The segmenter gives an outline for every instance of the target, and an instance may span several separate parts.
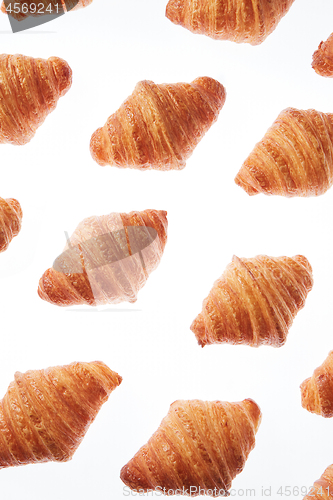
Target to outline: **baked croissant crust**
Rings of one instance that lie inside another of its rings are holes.
[[[7,199],[0,198],[0,252],[4,251],[8,248],[9,244],[15,236],[17,236],[21,228],[22,218],[23,215],[21,207],[19,203],[16,199],[11,198]]]
[[[192,496],[206,494],[212,496],[227,496],[232,481],[243,469],[249,454],[255,445],[255,436],[261,421],[261,410],[252,399],[247,399],[242,402],[234,403],[216,401],[208,402],[197,400],[186,401],[182,400],[174,402],[170,407],[169,412],[151,438],[121,470],[121,479],[130,488],[137,491],[164,490],[165,494],[186,494]]]
[[[133,93],[114,114],[109,117],[104,127],[98,129],[91,138],[90,149],[93,159],[101,166],[109,165],[124,168],[168,170],[174,169],[179,170],[184,168],[187,160],[191,155],[196,146],[211,126],[217,119],[219,113],[225,101],[226,95],[224,87],[217,81],[207,77],[196,78],[191,84],[186,83],[166,84],[157,85],[150,81],[142,81],[137,84]]]
[[[59,98],[69,90],[72,80],[72,72],[66,61],[56,57],[52,57],[47,60],[19,55],[0,55],[0,143],[9,143],[19,145],[23,145],[29,142],[35,134],[36,130],[44,121],[47,115],[55,109]]]
[[[326,359],[321,366],[316,369],[315,370],[311,378],[306,379],[301,385],[302,406],[310,412],[320,415],[326,418],[330,418],[333,417],[333,351],[331,351]]]
[[[255,195],[259,193],[270,195],[279,195],[288,197],[297,196],[303,197],[320,195],[324,193],[332,186],[333,180],[333,114],[319,112],[313,109],[305,111],[289,108],[282,112],[262,140],[256,146],[243,165],[235,179],[236,184],[243,188],[249,195]]]
[[[295,0],[169,0],[166,10],[166,17],[175,24],[180,25],[194,33],[206,35],[214,39],[221,40],[228,40],[240,43],[245,42],[255,45],[261,44],[265,40],[267,36],[273,32],[282,18],[288,11]]]
[[[38,293],[41,298],[55,305],[64,306],[86,304],[94,306],[111,303],[116,304],[123,301],[136,302],[138,291],[143,287],[152,271],[157,267],[161,259],[167,239],[167,212],[155,210],[146,210],[141,212],[121,213],[113,213],[103,216],[95,216],[85,219],[80,223],[67,243],[63,253],[57,258],[52,267],[45,272],[39,282]]]
[[[10,7],[8,14],[19,22],[31,16],[34,17],[38,17],[51,14],[60,14],[72,10],[76,10],[87,6],[91,4],[93,0],[41,0],[35,1],[37,0],[8,0],[6,4]],[[3,1],[1,7],[1,11],[7,14],[5,2]]]
[[[312,67],[320,76],[333,78],[333,32],[325,42],[322,41],[319,46],[317,51],[313,55]]]
[[[286,341],[288,331],[297,313],[304,306],[306,298],[313,285],[312,272],[311,266],[305,257],[300,255],[291,258],[287,257],[269,257],[262,254],[253,258],[239,258],[235,256],[225,270],[223,274],[214,284],[208,296],[204,301],[202,311],[193,322],[191,326],[200,346],[219,343],[240,344],[246,344],[255,347],[262,345],[269,345],[275,347],[281,347]]]
[[[329,465],[324,472],[320,478],[320,479],[315,482],[313,487],[310,489],[309,494],[304,497],[303,500],[331,500],[333,492],[333,465]]]
[[[91,424],[102,406],[107,400],[111,392],[121,383],[122,379],[118,374],[110,370],[104,363],[97,361],[89,363],[82,363],[76,362],[69,365],[53,367],[42,370],[32,370],[23,374],[19,372],[15,373],[15,380],[11,382],[5,395],[0,404],[0,468],[51,461],[65,462],[71,459]]]

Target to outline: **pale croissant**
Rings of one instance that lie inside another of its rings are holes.
[[[0,55],[0,121],[1,125],[0,132],[0,143],[9,143],[19,145],[27,144],[35,134],[36,130],[44,121],[47,115],[56,108],[58,99],[69,90],[72,80],[72,72],[66,61],[56,57],[52,57],[47,60],[34,58],[21,55]]]
[[[292,258],[286,257],[271,257],[260,255],[250,259],[234,257],[220,278],[215,282],[211,291],[203,303],[202,311],[193,322],[191,326],[200,346],[217,343],[246,344],[255,347],[262,345],[269,345],[275,347],[281,347],[286,341],[288,331],[297,313],[304,306],[306,298],[313,285],[312,272],[311,266],[304,256],[298,255]]]
[[[333,78],[333,32],[325,42],[322,41],[319,46],[317,51],[313,55],[312,67],[320,76]]]
[[[326,468],[326,469],[322,475],[319,480],[315,481],[314,485],[310,489],[308,494],[302,500],[331,500],[333,495],[333,464]]]
[[[169,0],[166,10],[166,16],[175,24],[180,25],[194,33],[206,35],[214,39],[221,40],[228,40],[240,43],[245,42],[255,45],[262,43],[275,29],[282,18],[288,11],[295,0]]]
[[[160,492],[164,490],[174,495],[179,494],[194,496],[206,494],[216,496],[227,496],[233,479],[243,470],[249,454],[255,445],[255,436],[261,421],[261,410],[251,398],[239,403],[232,403],[216,401],[210,402],[195,400],[174,402],[157,430],[149,440],[121,470],[121,479],[130,488],[137,491],[155,490]]]
[[[122,379],[118,374],[110,370],[104,363],[97,361],[89,363],[73,363],[69,365],[53,367],[43,370],[32,370],[23,374],[19,372],[15,373],[15,379],[9,386],[6,394],[0,403],[0,468],[51,461],[65,462],[71,459],[101,407],[107,400],[111,392],[121,383]]]
[[[320,415],[326,418],[330,418],[333,417],[333,351],[331,351],[326,359],[320,367],[316,368],[311,378],[306,379],[301,385],[301,390],[302,406],[310,412]]]
[[[17,236],[21,228],[22,218],[23,215],[21,207],[19,203],[16,199],[11,198],[7,199],[0,198],[0,252],[4,251],[8,248],[9,244],[15,236]]]
[[[1,7],[1,11],[8,14],[18,21],[22,21],[31,16],[34,17],[39,17],[44,15],[57,14],[61,14],[72,10],[76,10],[87,6],[91,4],[93,0],[37,0],[6,0],[6,4],[3,0]],[[7,3],[7,11],[6,9],[6,5]]]
[[[146,210],[141,212],[121,213],[112,213],[108,215],[91,217],[82,221],[78,226],[69,240],[62,255],[57,258],[52,267],[45,272],[39,282],[38,293],[41,298],[53,304],[64,306],[86,304],[93,306],[110,303],[114,304],[125,301],[136,302],[138,292],[145,284],[150,274],[158,265],[161,259],[167,239],[167,220],[165,211],[151,210]]]
[[[288,108],[282,112],[263,138],[256,146],[243,165],[235,179],[236,184],[243,188],[249,195],[255,195],[259,193],[270,195],[279,195],[288,197],[299,196],[303,197],[320,195],[326,192],[333,184],[333,113],[322,113],[315,110],[302,111],[292,108]]]
[[[97,163],[103,166],[108,165],[126,168],[169,170],[174,169],[179,170],[185,167],[186,162],[201,139],[216,120],[225,101],[226,95],[224,87],[217,81],[207,77],[195,79],[191,84],[183,83],[157,85],[150,81],[142,81],[137,84],[133,93],[107,121],[104,127],[98,129],[91,138],[90,149],[92,156]]]

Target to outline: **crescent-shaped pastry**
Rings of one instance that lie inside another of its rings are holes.
[[[17,200],[12,198],[8,199],[0,198],[0,252],[4,251],[8,248],[9,244],[15,236],[17,236],[21,228],[22,219],[23,213],[20,204]]]
[[[259,193],[270,195],[279,195],[288,197],[299,196],[303,197],[320,195],[326,192],[333,184],[333,113],[322,113],[312,109],[305,111],[289,108],[282,112],[263,138],[256,146],[243,165],[235,179],[236,184],[243,188],[249,195],[255,195]]]
[[[310,489],[309,493],[302,500],[331,500],[333,495],[333,465],[329,465],[324,472],[320,478],[314,484]]]
[[[320,367],[316,368],[311,378],[306,379],[301,385],[302,406],[308,411],[322,416],[326,418],[330,418],[333,417],[333,351],[331,351],[326,359]]]
[[[64,252],[57,258],[52,267],[45,272],[39,282],[38,293],[41,298],[55,305],[64,306],[84,304],[91,305],[116,304],[123,301],[136,302],[138,291],[143,287],[152,271],[157,267],[161,259],[167,239],[167,220],[165,211],[151,210],[146,210],[141,212],[121,213],[113,213],[103,216],[95,216],[85,219],[80,223],[67,243]]]
[[[186,83],[166,84],[157,85],[150,81],[142,81],[137,84],[133,93],[107,121],[104,127],[98,129],[91,138],[90,149],[93,159],[101,166],[109,165],[125,168],[168,170],[174,169],[179,170],[184,168],[188,159],[199,142],[211,126],[217,119],[219,113],[225,101],[226,95],[224,87],[217,81],[207,77],[195,79],[191,84]]]
[[[282,18],[288,11],[295,0],[169,0],[166,10],[166,17],[175,24],[180,25],[194,33],[206,35],[214,39],[221,40],[228,40],[240,43],[245,42],[255,45],[262,43],[275,29]]]
[[[317,51],[313,55],[312,67],[320,76],[333,78],[333,32],[325,42],[322,41],[319,46]]]
[[[191,496],[204,495],[227,496],[233,479],[243,470],[249,454],[255,445],[255,436],[261,421],[261,412],[257,404],[250,398],[238,403],[233,403],[217,401],[207,402],[196,400],[174,402],[171,406],[169,412],[151,438],[121,470],[121,479],[132,490],[146,492],[150,490],[161,491],[168,495],[181,494]]]
[[[275,347],[281,347],[286,341],[288,331],[297,313],[304,306],[306,298],[313,285],[312,272],[311,266],[305,257],[300,255],[291,258],[287,257],[269,257],[262,254],[253,258],[239,258],[234,256],[222,275],[214,284],[208,296],[204,301],[202,311],[193,322],[191,326],[200,346],[219,343],[240,344],[246,344],[255,347],[262,345],[269,345]]]
[[[57,57],[52,57],[46,60],[19,55],[0,55],[0,144],[9,143],[17,145],[23,145],[29,142],[35,134],[36,130],[44,121],[47,115],[55,109],[59,98],[67,93],[72,83],[72,72],[67,62]]]
[[[62,14],[62,13],[83,8],[91,4],[93,0],[7,0],[2,2],[1,9],[2,13],[7,13],[17,21],[21,21],[26,19],[31,16],[36,17],[53,14]]]
[[[53,367],[42,370],[33,370],[25,373],[15,372],[15,380],[11,382],[5,395],[0,404],[0,468],[51,461],[65,462],[71,459],[101,407],[107,400],[111,392],[121,383],[122,379],[118,374],[110,370],[104,363],[98,361],[89,363],[73,363],[69,365]]]

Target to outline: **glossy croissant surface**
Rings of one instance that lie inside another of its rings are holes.
[[[325,42],[322,41],[319,46],[317,51],[313,55],[312,67],[320,76],[333,78],[333,32]]]
[[[253,258],[239,258],[234,256],[221,277],[214,284],[208,296],[204,301],[202,311],[193,322],[191,326],[200,346],[217,343],[246,344],[255,347],[262,345],[269,345],[275,347],[281,347],[286,341],[288,331],[297,313],[304,306],[306,298],[313,285],[312,272],[311,266],[305,257],[300,255],[291,258],[287,257],[269,257],[262,254]]]
[[[312,488],[310,488],[309,494],[304,497],[303,500],[331,500],[333,495],[333,465],[330,465],[324,472],[320,478],[320,479],[315,482]]]
[[[187,29],[194,33],[206,35],[214,39],[223,40],[228,40],[240,43],[245,42],[255,45],[262,43],[268,35],[272,33],[282,18],[288,11],[295,0],[169,0],[166,10],[166,15],[170,21]]]
[[[27,144],[35,134],[36,130],[44,121],[47,115],[56,108],[58,99],[68,91],[72,82],[72,72],[66,61],[56,57],[52,57],[47,60],[19,55],[0,55],[0,121],[1,125],[0,132],[0,143],[9,143],[17,145]]]
[[[217,119],[219,113],[225,101],[226,95],[224,87],[217,81],[207,77],[201,77],[190,83],[163,84],[159,85],[149,81],[142,81],[137,84],[133,93],[107,121],[104,127],[98,129],[91,138],[90,149],[92,156],[97,163],[103,166],[108,165],[126,168],[168,170],[174,169],[178,170],[183,169],[196,146],[211,126]]]
[[[94,305],[113,304],[125,301],[136,302],[138,291],[143,287],[152,271],[157,267],[161,259],[167,239],[167,220],[165,211],[151,210],[146,210],[141,212],[121,213],[113,213],[103,216],[95,216],[85,219],[80,223],[67,243],[64,252],[57,258],[52,267],[45,272],[39,282],[38,293],[41,298],[55,305],[66,306],[82,304]]]
[[[289,108],[282,112],[263,138],[256,146],[243,165],[235,179],[236,184],[243,188],[250,195],[255,195],[259,193],[270,195],[279,195],[289,197],[298,196],[302,197],[322,195],[333,185],[333,114],[319,112],[313,109],[305,111]]]
[[[31,16],[34,17],[39,17],[44,15],[59,14],[72,10],[76,10],[87,6],[91,4],[93,0],[45,0],[41,1],[31,0],[7,0],[7,11],[5,2],[2,2],[1,11],[8,14],[18,21],[22,21]]]
[[[21,228],[22,218],[23,215],[21,207],[19,203],[16,199],[11,198],[7,199],[0,198],[0,252],[4,251],[8,248],[9,244],[15,236],[17,236]]]
[[[215,490],[214,496],[227,496],[232,481],[243,469],[249,454],[255,445],[255,436],[261,421],[261,410],[251,398],[239,403],[219,402],[221,401],[206,402],[198,400],[177,401],[172,404],[168,413],[161,423],[158,429],[149,440],[121,470],[121,479],[129,487],[134,490],[146,491],[164,488],[173,492],[177,490],[191,496],[202,494],[213,495],[211,490]]]
[[[32,370],[23,374],[19,372],[15,373],[15,380],[10,383],[6,394],[0,403],[0,468],[51,461],[65,462],[71,459],[91,424],[102,406],[107,400],[111,392],[121,383],[122,379],[118,374],[110,370],[104,363],[97,361],[89,363],[82,363],[76,362],[69,365],[53,367],[42,370]]]
[[[320,367],[316,368],[311,378],[306,379],[301,385],[302,406],[310,412],[320,415],[326,418],[330,418],[333,417],[333,351],[331,351],[326,359]]]

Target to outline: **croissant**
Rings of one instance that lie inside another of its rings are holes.
[[[24,20],[30,16],[39,17],[43,15],[58,14],[62,14],[71,10],[76,10],[87,6],[91,4],[93,0],[37,0],[14,0],[6,0],[2,2],[1,11],[8,14],[18,21]]]
[[[309,494],[304,497],[303,500],[329,500],[332,498],[333,488],[333,465],[330,465],[325,471],[322,475],[320,479],[315,482],[313,487],[310,488]]]
[[[195,79],[191,84],[183,83],[157,85],[150,81],[142,81],[137,84],[133,93],[121,106],[118,111],[109,117],[104,127],[98,129],[91,138],[90,149],[93,159],[102,166],[108,165],[126,168],[167,170],[174,169],[179,170],[184,168],[187,160],[191,155],[196,146],[217,118],[226,98],[225,88],[218,82],[209,77],[203,77]]]
[[[228,496],[228,491],[235,476],[242,471],[249,454],[255,445],[255,435],[261,422],[261,410],[252,399],[247,399],[242,402],[232,403],[216,401],[206,402],[197,400],[187,401],[176,401],[170,407],[169,412],[151,438],[121,470],[121,479],[129,488],[141,492],[151,490],[163,492],[168,495],[184,494],[190,496],[204,495],[219,496]]]
[[[262,140],[256,146],[243,165],[235,179],[236,184],[243,188],[250,195],[255,195],[261,192],[270,195],[278,195],[290,197],[295,196],[316,196],[324,193],[333,185],[333,114],[319,112],[315,110],[300,111],[291,107],[282,112]]]
[[[19,203],[16,199],[11,198],[7,199],[0,198],[0,252],[4,251],[8,248],[9,244],[15,236],[17,236],[21,228],[22,217],[23,215],[21,207]]]
[[[214,39],[221,40],[228,40],[240,43],[246,42],[255,45],[261,44],[275,29],[282,18],[288,11],[295,0],[169,0],[166,10],[166,17],[175,24],[180,25],[194,33],[206,35]]]
[[[319,46],[317,51],[313,55],[312,67],[320,76],[327,77],[333,77],[333,32],[325,42],[322,41]]]
[[[80,223],[67,243],[64,252],[57,258],[52,267],[45,272],[39,282],[38,293],[41,298],[53,304],[64,306],[86,304],[93,306],[110,303],[114,304],[125,301],[136,302],[138,291],[143,287],[152,271],[157,267],[161,259],[167,239],[167,211],[146,210],[141,212],[121,213],[113,213],[103,216],[95,216],[85,219]]]
[[[91,424],[102,406],[107,400],[111,392],[121,383],[122,379],[118,374],[110,370],[104,363],[98,361],[89,363],[72,363],[66,366],[51,367],[45,370],[32,370],[25,373],[16,372],[14,381],[10,383],[7,392],[1,402],[0,409],[0,468],[51,461],[65,462],[71,459]]]
[[[44,121],[47,115],[55,109],[58,99],[69,90],[72,80],[72,72],[66,61],[56,57],[52,57],[47,60],[34,58],[21,55],[0,55],[0,143],[9,143],[19,145],[27,144],[34,135],[37,129]]]
[[[260,255],[249,259],[234,257],[222,275],[214,284],[208,296],[204,301],[202,311],[193,322],[191,326],[200,346],[217,343],[246,344],[255,347],[262,345],[269,345],[275,347],[281,347],[286,341],[288,331],[298,311],[304,306],[306,297],[313,284],[311,267],[305,256],[299,255],[291,258],[287,257],[271,257]]]
[[[306,379],[301,385],[302,406],[310,412],[320,415],[326,418],[333,417],[333,351],[331,351],[322,365],[315,370],[311,378]]]

